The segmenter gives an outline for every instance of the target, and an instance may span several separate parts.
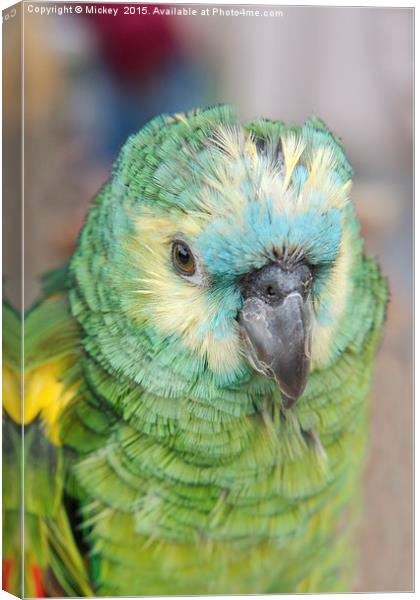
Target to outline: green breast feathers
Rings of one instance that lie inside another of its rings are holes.
[[[299,127],[264,119],[241,124],[233,108],[222,106],[157,118],[126,141],[109,180],[96,196],[68,267],[49,279],[49,296],[28,315],[25,326],[34,333],[27,377],[41,378],[50,391],[32,392],[27,420],[63,460],[61,498],[50,511],[66,509],[66,535],[81,558],[85,585],[77,585],[77,563],[67,574],[65,561],[48,563],[49,549],[43,557],[49,576],[64,593],[90,589],[97,595],[136,595],[346,591],[351,589],[353,534],[360,507],[361,476],[368,435],[368,392],[386,307],[387,287],[375,261],[365,256],[358,221],[350,199],[352,171],[339,140],[315,116]],[[65,350],[54,355],[54,334]]]

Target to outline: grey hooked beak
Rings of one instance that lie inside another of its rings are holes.
[[[291,407],[303,392],[307,383],[310,367],[311,335],[311,317],[310,286],[312,282],[312,276],[308,266],[300,262],[294,269],[286,270],[277,264],[271,264],[246,276],[241,284],[244,303],[238,317],[247,349],[248,358],[252,366],[258,371],[275,378],[279,386],[285,407]]]

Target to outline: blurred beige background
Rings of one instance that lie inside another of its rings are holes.
[[[72,252],[74,241],[92,197],[108,175],[111,164],[126,136],[159,112],[187,110],[196,105],[229,102],[236,105],[244,119],[261,116],[300,123],[313,112],[322,118],[343,140],[354,171],[354,198],[362,223],[367,252],[378,256],[391,288],[387,327],[377,363],[373,396],[370,452],[366,475],[366,506],[360,532],[361,557],[356,591],[408,591],[413,589],[413,367],[412,358],[413,292],[413,9],[282,7],[283,17],[189,17],[145,18],[134,16],[123,19],[25,15],[25,143],[26,305],[30,304],[39,292],[39,274],[62,263]]]

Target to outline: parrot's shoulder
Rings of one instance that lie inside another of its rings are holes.
[[[39,416],[44,423],[46,434],[53,443],[58,443],[58,420],[64,409],[75,394],[79,378],[78,367],[80,352],[80,330],[70,311],[67,292],[57,292],[43,299],[28,311],[22,324],[19,314],[6,304],[3,307],[3,407],[8,416],[16,423],[28,425]],[[24,388],[24,401],[22,409],[22,384]]]
[[[43,299],[27,312],[24,321],[24,348],[25,372],[47,363],[55,362],[61,358],[78,355],[80,351],[80,344],[81,336],[80,327],[71,313],[67,292],[56,292]]]
[[[92,595],[85,564],[72,532],[72,516],[66,508],[64,485],[67,479],[66,474],[71,458],[61,439],[61,417],[73,398],[77,398],[80,381],[79,362],[80,352],[80,332],[70,310],[66,290],[56,291],[46,296],[30,309],[22,320],[19,313],[6,303],[3,306],[3,430],[6,451],[5,464],[7,481],[21,480],[17,474],[24,463],[25,493],[21,495],[19,486],[5,496],[4,505],[7,525],[5,555],[11,570],[7,590],[17,593],[22,575],[20,566],[19,523],[15,516],[23,505],[25,514],[26,537],[25,544],[25,564],[31,565],[23,574],[24,587],[29,596],[61,595]]]

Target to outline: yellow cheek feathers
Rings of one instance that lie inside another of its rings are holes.
[[[217,305],[210,306],[206,297],[206,291],[187,281],[173,270],[170,258],[170,242],[177,230],[177,223],[167,218],[158,218],[146,213],[137,222],[138,240],[130,242],[129,252],[141,265],[142,272],[137,281],[139,287],[135,292],[138,296],[138,302],[134,304],[131,316],[140,321],[144,319],[146,313],[156,329],[166,335],[176,335],[181,338],[186,346],[208,363],[209,368],[219,374],[230,372],[237,367],[240,361],[240,346],[236,328],[230,336],[218,337],[212,331],[203,333],[203,325],[212,318],[212,313],[216,316],[219,309]],[[186,216],[182,224],[182,233],[187,239],[198,234],[202,226],[199,219]]]
[[[331,315],[331,324],[323,324],[315,319],[313,328],[312,347],[312,369],[324,367],[328,365],[331,359],[331,353],[334,346],[332,342],[339,326],[339,318],[345,310],[347,300],[351,295],[351,282],[350,271],[352,267],[354,258],[351,249],[351,238],[348,230],[344,229],[340,247],[340,251],[333,268],[324,292],[331,300],[332,313]]]

